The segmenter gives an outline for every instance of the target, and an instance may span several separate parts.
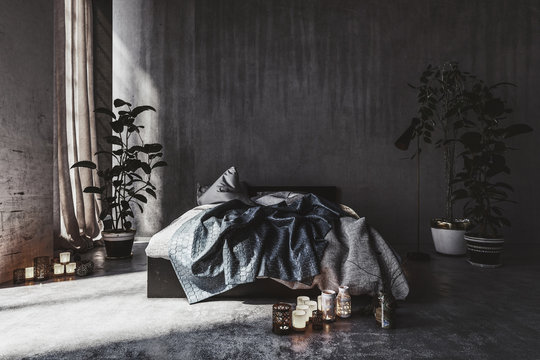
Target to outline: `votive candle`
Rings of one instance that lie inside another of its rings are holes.
[[[75,274],[76,264],[75,262],[71,262],[65,265],[65,270],[66,274]]]
[[[294,330],[297,331],[305,331],[306,323],[305,319],[306,313],[304,310],[294,310],[292,313],[292,325]]]
[[[66,264],[70,262],[71,258],[71,253],[69,252],[63,252],[59,254],[59,260],[61,264]]]
[[[65,266],[64,264],[60,264],[56,263],[53,265],[54,271],[54,275],[56,276],[60,276],[64,275],[65,270]]]
[[[298,296],[297,299],[297,305],[303,305],[307,302],[311,300],[310,299],[308,296]]]
[[[296,310],[299,310],[304,311],[305,321],[306,323],[309,322],[310,314],[311,314],[309,306],[304,304],[305,305],[298,305],[296,306]]]
[[[34,279],[34,267],[26,267],[25,270],[25,278],[26,280],[30,280]]]

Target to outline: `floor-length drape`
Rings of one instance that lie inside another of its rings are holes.
[[[100,223],[98,217],[101,205],[99,199],[93,194],[84,193],[83,189],[88,186],[99,186],[99,180],[95,172],[85,168],[70,169],[71,165],[80,160],[90,160],[97,164],[95,153],[97,149],[96,130],[94,112],[93,68],[92,41],[92,0],[55,0],[55,77],[56,117],[58,200],[60,221],[56,232],[61,240],[61,246],[84,250],[93,247],[93,242],[100,234]]]

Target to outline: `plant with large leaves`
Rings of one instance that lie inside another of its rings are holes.
[[[125,108],[116,114],[111,110],[104,108],[95,109],[96,113],[104,114],[111,118],[109,122],[113,134],[105,137],[106,142],[112,145],[112,151],[98,151],[96,155],[112,156],[113,160],[112,168],[97,169],[97,165],[91,161],[80,161],[72,165],[72,169],[81,167],[96,170],[101,182],[100,186],[89,186],[84,189],[84,193],[98,194],[104,202],[103,209],[99,217],[104,223],[105,230],[116,232],[130,231],[132,224],[130,218],[135,217],[132,208],[133,203],[143,212],[143,206],[147,201],[147,195],[156,198],[156,187],[151,181],[151,176],[154,169],[168,165],[162,159],[162,145],[157,143],[145,144],[139,132],[145,127],[136,122],[138,116],[145,111],[155,111],[154,107],[146,105],[134,107],[129,103],[120,99],[114,99],[114,108]]]
[[[408,85],[417,91],[418,115],[412,118],[410,125],[394,144],[401,150],[407,150],[411,141],[416,138],[418,146],[412,157],[419,156],[421,149],[420,141],[442,150],[444,159],[445,187],[445,219],[450,222],[454,219],[453,208],[454,201],[453,194],[453,188],[455,172],[456,148],[456,143],[452,141],[466,126],[471,126],[472,122],[467,118],[469,107],[464,94],[475,76],[467,72],[462,72],[456,62],[449,62],[439,66],[428,65],[420,77],[420,85]]]
[[[505,174],[510,174],[510,169],[506,160],[506,155],[510,150],[514,150],[508,143],[510,138],[533,131],[531,127],[525,124],[506,124],[507,114],[512,113],[511,109],[507,107],[502,99],[494,95],[493,91],[502,85],[511,85],[507,83],[501,83],[489,86],[477,80],[471,91],[465,93],[466,101],[475,116],[474,120],[464,133],[455,141],[462,144],[464,149],[460,156],[463,160],[463,170],[455,175],[454,184],[461,184],[463,188],[455,191],[454,200],[467,199],[464,208],[464,215],[472,221],[476,235],[486,238],[491,238],[499,236],[498,231],[501,227],[511,225],[510,221],[503,215],[502,204],[512,202],[509,196],[509,192],[513,191],[512,186],[505,182],[500,181],[500,177]]]

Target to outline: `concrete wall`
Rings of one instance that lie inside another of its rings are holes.
[[[453,60],[490,82],[505,80],[517,83],[519,87],[508,92],[508,98],[516,110],[515,119],[536,126],[536,134],[523,137],[511,162],[518,205],[511,206],[508,213],[514,224],[508,238],[532,242],[536,222],[540,215],[540,205],[537,186],[540,181],[539,135],[538,116],[540,105],[536,98],[540,90],[540,6],[537,1],[466,1],[396,0],[390,1],[226,0],[115,0],[113,4],[113,96],[156,106],[158,113],[147,117],[147,139],[164,143],[168,166],[157,175],[159,201],[151,202],[138,224],[139,235],[151,235],[194,205],[195,182],[209,184],[230,165],[236,165],[242,178],[254,185],[335,185],[340,188],[343,201],[365,217],[392,243],[413,244],[416,238],[415,164],[402,158],[406,155],[393,147],[393,142],[416,113],[415,94],[406,84],[415,81],[427,64]],[[422,238],[427,250],[432,248],[429,231],[429,218],[443,215],[442,166],[438,152],[424,155],[422,166]]]
[[[53,217],[53,202],[52,198],[53,182],[52,158],[53,120],[53,1],[32,0],[28,1],[1,1],[2,15],[0,19],[0,123],[0,283],[12,279],[12,269],[19,267],[32,266],[33,257],[43,255],[52,255],[53,245],[52,235]]]

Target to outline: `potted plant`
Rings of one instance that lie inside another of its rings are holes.
[[[453,140],[467,126],[472,123],[468,118],[469,108],[464,94],[474,76],[466,72],[462,72],[456,62],[449,62],[439,66],[429,65],[420,77],[420,86],[408,85],[417,91],[418,115],[412,119],[411,124],[398,139],[395,144],[400,150],[407,150],[411,141],[417,139],[417,149],[411,158],[420,155],[421,150],[420,141],[441,150],[444,161],[445,188],[444,186],[445,216],[432,219],[431,224],[432,235],[436,251],[443,254],[452,255],[464,255],[466,251],[464,234],[470,222],[466,219],[455,218],[453,210],[454,202],[454,185],[456,150],[456,144]]]
[[[486,267],[497,267],[501,265],[500,256],[505,242],[499,231],[503,226],[511,226],[510,221],[504,216],[502,204],[513,202],[509,197],[509,193],[514,189],[507,183],[499,180],[505,174],[510,174],[510,170],[506,160],[506,154],[513,148],[508,145],[508,139],[532,131],[531,127],[525,124],[505,125],[506,115],[511,113],[511,109],[507,108],[502,100],[493,94],[493,90],[502,85],[512,85],[507,83],[502,83],[492,86],[488,86],[478,80],[470,92],[466,94],[467,99],[476,118],[472,126],[468,126],[467,131],[460,136],[458,140],[463,146],[464,150],[460,155],[463,161],[464,169],[455,176],[455,184],[460,184],[464,187],[456,191],[454,195],[455,200],[465,199],[464,213],[471,221],[474,227],[465,236],[470,264]]]
[[[99,194],[103,203],[103,209],[99,216],[105,226],[102,234],[108,258],[123,258],[130,257],[135,233],[130,219],[134,217],[132,206],[137,206],[143,213],[143,206],[147,201],[147,195],[156,198],[156,188],[151,181],[151,176],[154,169],[168,165],[165,161],[159,160],[163,156],[162,145],[157,143],[145,144],[139,132],[145,127],[136,123],[137,116],[147,110],[156,111],[153,107],[147,105],[134,107],[129,103],[118,98],[114,102],[114,107],[119,108],[124,107],[124,110],[118,111],[118,116],[111,110],[104,108],[97,108],[95,112],[107,115],[112,118],[109,124],[113,134],[105,137],[106,142],[112,145],[112,151],[98,151],[95,155],[107,155],[113,157],[112,168],[97,169],[97,165],[91,161],[80,161],[72,165],[72,168],[88,168],[96,171],[101,181],[100,186],[89,186],[84,189],[84,193]]]

